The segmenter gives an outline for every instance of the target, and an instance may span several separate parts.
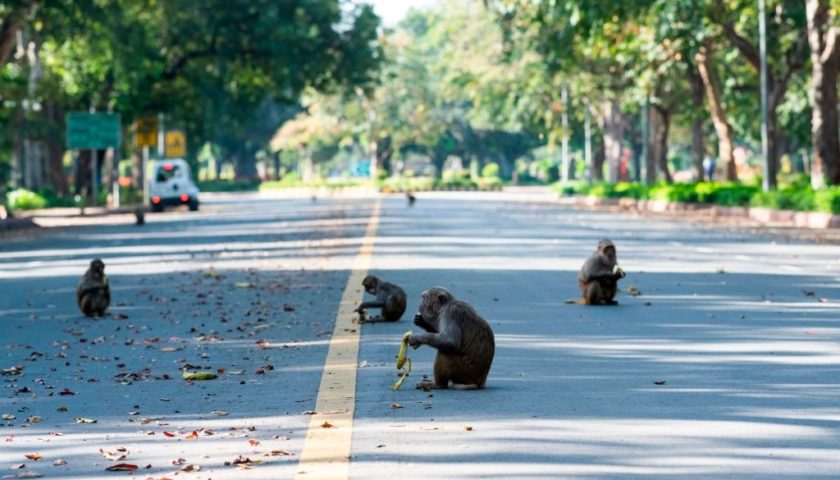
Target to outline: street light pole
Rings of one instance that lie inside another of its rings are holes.
[[[569,180],[570,161],[569,154],[569,129],[568,110],[569,106],[568,91],[568,86],[564,84],[562,89],[561,98],[562,98],[563,110],[561,118],[561,122],[563,133],[561,148],[561,167],[562,169],[561,176],[562,181],[565,185]]]
[[[764,173],[762,183],[762,188],[765,192],[775,187],[775,172],[772,171],[769,152],[768,111],[767,78],[766,26],[765,0],[758,0],[759,6],[759,36],[760,58],[760,92],[761,114],[761,151]]]

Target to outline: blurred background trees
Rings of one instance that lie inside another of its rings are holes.
[[[443,0],[431,9],[413,10],[398,25],[383,27],[370,5],[334,0],[210,0],[199,2],[184,0],[7,0],[0,5],[0,119],[6,127],[0,135],[0,183],[68,195],[83,187],[85,164],[101,169],[102,159],[74,162],[64,147],[65,113],[78,110],[121,113],[124,129],[121,175],[137,180],[137,150],[131,146],[131,123],[136,117],[163,114],[165,125],[187,132],[188,158],[203,180],[314,182],[320,179],[443,179],[449,181],[548,183],[563,178],[654,183],[695,182],[710,179],[756,183],[761,179],[758,16],[758,0],[633,0],[590,2],[566,0]],[[767,0],[769,184],[840,184],[837,97],[839,2],[835,0]]]

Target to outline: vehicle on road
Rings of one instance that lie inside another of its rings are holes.
[[[170,159],[163,161],[156,161],[152,163],[149,187],[149,197],[150,207],[153,212],[160,212],[166,207],[185,205],[192,211],[197,211],[199,207],[199,189],[191,179],[191,172],[188,163],[182,159]]]

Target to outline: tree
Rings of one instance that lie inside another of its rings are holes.
[[[838,38],[840,31],[837,25],[838,19],[828,0],[806,0],[807,20],[807,37],[811,52],[811,75],[812,131],[813,155],[812,184],[816,187],[822,186],[826,180],[831,184],[840,184],[840,139],[838,139],[838,116],[837,112],[838,98],[837,90],[838,66],[840,59],[840,42]]]

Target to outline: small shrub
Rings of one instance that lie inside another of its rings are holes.
[[[28,210],[45,208],[47,205],[47,200],[42,195],[23,188],[20,188],[7,193],[7,199],[6,203],[10,210]]]
[[[815,209],[818,211],[836,214],[840,214],[840,186],[821,189],[815,192],[814,199]]]
[[[500,166],[496,163],[490,163],[487,164],[482,168],[481,173],[481,178],[496,178],[500,177]]]

